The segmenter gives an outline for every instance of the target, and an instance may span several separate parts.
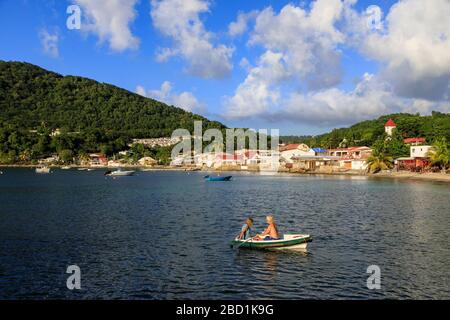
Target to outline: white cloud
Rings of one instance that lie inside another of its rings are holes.
[[[203,0],[152,0],[151,3],[152,8],[151,15],[154,27],[160,31],[163,35],[172,39],[173,43],[173,47],[160,49],[157,55],[157,61],[165,61],[173,56],[181,56],[188,64],[187,70],[190,74],[204,78],[222,78],[227,76],[231,73],[232,67],[231,58],[233,49],[222,44],[214,45],[212,42],[214,35],[206,30],[203,23],[200,19],[200,14],[204,13],[209,11],[209,1]]]
[[[136,89],[136,93],[141,95],[147,97],[163,102],[169,105],[173,105],[180,108],[190,112],[199,113],[203,114],[206,113],[206,109],[205,105],[199,102],[198,100],[191,92],[185,91],[179,94],[172,92],[172,84],[168,81],[164,81],[159,89],[155,90],[145,90],[144,86],[138,85]]]
[[[282,60],[288,75],[304,81],[310,89],[318,89],[332,86],[338,83],[341,77],[340,54],[337,46],[344,42],[344,35],[333,26],[339,19],[343,10],[343,6],[340,0],[319,0],[313,3],[309,12],[300,7],[289,4],[282,8],[278,15],[271,8],[267,8],[257,15],[255,28],[250,38],[250,44],[263,46],[266,50],[282,53]]]
[[[239,85],[233,96],[225,99],[225,116],[233,118],[247,117],[265,112],[274,107],[279,99],[280,93],[277,87],[285,82],[294,82],[298,84],[302,81],[306,82],[309,88],[316,89],[329,87],[336,84],[340,79],[340,53],[336,46],[344,41],[344,36],[333,26],[341,15],[343,8],[342,3],[338,0],[319,0],[314,2],[309,12],[300,7],[289,4],[282,8],[279,14],[275,13],[272,8],[266,8],[257,15],[254,29],[250,37],[250,44],[262,46],[266,51],[261,55],[256,66],[249,68],[248,75],[244,82]],[[250,64],[244,62],[245,66]]]
[[[358,44],[362,53],[383,63],[382,76],[394,86],[396,93],[402,96],[430,99],[431,100],[450,100],[450,20],[448,16],[450,12],[450,1],[444,0],[423,1],[419,0],[402,0],[392,6],[386,18],[384,32],[367,32]]]
[[[421,99],[411,99],[398,97],[393,91],[390,85],[384,82],[372,75],[365,74],[363,79],[357,85],[354,90],[348,92],[334,88],[324,90],[307,94],[302,94],[296,93],[292,94],[286,102],[283,110],[283,114],[274,114],[272,117],[322,125],[347,125],[359,121],[374,118],[384,114],[404,112],[428,114],[433,110],[437,110],[445,112],[450,112],[450,103],[446,102],[433,102]]]
[[[293,93],[284,101],[283,114],[279,113],[275,114],[274,117],[317,124],[326,125],[348,124],[352,122],[373,118],[380,115],[403,110],[409,101],[404,101],[395,97],[390,88],[386,83],[380,83],[373,75],[365,74],[363,78],[355,87],[352,91],[348,92],[336,88],[332,88],[304,94],[298,93]]]
[[[322,126],[347,125],[359,121],[374,118],[384,114],[400,112],[405,112],[427,114],[434,110],[445,112],[450,112],[450,102],[434,102],[422,99],[411,99],[398,97],[393,91],[391,86],[387,83],[370,74],[365,74],[352,91],[346,91],[335,88],[331,88],[305,93],[293,92],[284,99],[278,98],[277,102],[279,107],[275,108],[268,106],[262,109],[248,108],[238,110],[247,110],[247,113],[236,113],[232,114],[234,118],[243,118],[251,116],[257,116],[272,121],[286,121],[306,123]]]
[[[450,112],[450,20],[445,17],[450,10],[450,2],[446,0],[427,1],[411,0],[401,0],[390,9],[385,21],[381,20],[377,30],[371,30],[366,12],[357,12],[353,7],[355,0],[333,1],[317,0],[307,9],[290,4],[285,6],[276,14],[272,8],[267,8],[259,13],[255,19],[255,26],[250,35],[249,44],[264,48],[265,52],[253,67],[246,59],[240,64],[248,71],[248,75],[235,91],[233,96],[226,98],[224,104],[224,117],[240,119],[257,117],[272,121],[290,121],[311,123],[317,125],[345,125],[391,112],[418,112],[426,114],[433,110]],[[353,90],[344,90],[336,87],[340,82],[341,75],[340,66],[341,55],[339,47],[355,47],[365,56],[382,63],[381,70],[377,75],[366,74]]]
[[[249,21],[253,19],[257,16],[258,12],[257,10],[254,10],[247,13],[240,12],[238,15],[237,20],[230,23],[228,27],[228,34],[233,37],[238,36],[244,34],[247,30]]]
[[[249,74],[243,83],[240,84],[233,97],[227,98],[225,103],[227,108],[225,116],[231,118],[243,118],[264,113],[268,111],[271,107],[277,103],[279,96],[279,92],[275,89],[271,87],[271,84],[279,82],[286,77],[286,70],[282,63],[282,54],[268,51],[259,58],[258,66],[250,68]]]
[[[82,24],[82,29],[97,35],[101,42],[108,41],[111,49],[115,51],[123,51],[129,49],[138,49],[140,40],[131,33],[130,24],[136,19],[136,12],[134,8],[138,0],[74,0],[74,3],[79,5],[82,9],[82,17],[86,19]]]
[[[50,57],[57,58],[59,57],[59,37],[57,33],[52,34],[50,33],[45,29],[44,29],[39,32],[39,36],[44,53],[50,56]]]

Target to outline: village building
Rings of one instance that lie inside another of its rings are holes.
[[[372,149],[368,147],[364,146],[358,146],[360,147],[355,147],[332,149],[328,150],[328,155],[331,157],[337,157],[339,160],[339,167],[343,169],[350,170],[355,170],[362,171],[367,169],[367,165],[366,160],[372,154]]]
[[[239,166],[243,164],[244,163],[244,159],[243,155],[237,154],[221,153],[217,153],[216,156],[214,163],[214,167],[229,166]]]
[[[52,155],[52,156],[39,160],[40,165],[41,164],[45,164],[47,165],[57,163],[59,160],[59,156],[56,154]]]
[[[327,150],[317,147],[315,148],[310,148],[314,151],[314,155],[317,156],[326,156],[327,154]]]
[[[302,144],[290,144],[280,147],[279,151],[281,156],[286,163],[294,163],[293,158],[295,158],[307,156],[315,156],[315,152],[308,146],[306,144],[300,143]]]
[[[392,119],[389,119],[386,123],[384,127],[385,127],[385,131],[388,136],[392,136],[393,132],[393,130],[397,127],[395,123]]]
[[[106,166],[108,165],[108,161],[107,156],[101,153],[91,153],[93,154],[89,154],[89,165],[92,166]]]
[[[157,164],[157,161],[151,157],[147,156],[141,158],[137,161],[139,165],[144,166],[152,166]]]
[[[150,138],[136,139],[132,139],[132,143],[128,146],[130,146],[134,144],[142,144],[151,147],[166,147],[171,146],[177,144],[180,140],[179,138],[175,138],[164,137],[160,138]]]
[[[423,171],[430,163],[428,156],[428,154],[432,149],[434,147],[427,145],[410,145],[410,157],[403,157],[397,158],[394,162],[395,167],[397,171],[400,170],[419,171]]]
[[[420,145],[426,142],[426,139],[422,137],[417,137],[419,138],[408,138],[404,139],[404,142],[405,144],[415,146]]]
[[[340,166],[339,159],[341,158],[333,156],[323,156],[319,155],[317,156],[301,156],[292,158],[293,162],[292,164],[286,164],[286,168],[287,167],[294,171],[304,171],[319,172],[330,173],[339,170]]]

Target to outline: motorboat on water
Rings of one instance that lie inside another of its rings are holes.
[[[46,166],[41,166],[43,167],[37,167],[35,170],[36,173],[42,174],[46,174],[50,173],[50,168]]]
[[[64,170],[68,170],[72,168],[69,166],[62,166],[61,169]]]
[[[92,171],[95,169],[89,168],[81,167],[83,168],[79,168],[76,170],[81,171]]]
[[[222,176],[213,177],[209,175],[204,176],[204,178],[206,181],[230,181],[232,177],[233,176],[229,176],[221,177]]]
[[[112,171],[110,170],[104,173],[106,174],[103,175],[108,176],[118,177],[123,176],[130,176],[134,175],[135,171],[132,170],[126,171],[119,169],[118,170]]]
[[[251,238],[244,240],[239,239],[235,238],[231,243],[231,246],[237,246],[238,248],[257,249],[279,250],[284,249],[289,249],[293,250],[298,249],[306,249],[308,243],[312,241],[312,236],[305,234],[286,234],[281,238],[273,240],[255,240]]]

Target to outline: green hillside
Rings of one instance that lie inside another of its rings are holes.
[[[212,121],[179,108],[159,102],[111,85],[76,76],[63,76],[28,63],[0,61],[0,164],[29,163],[56,153],[69,161],[73,158],[80,158],[91,152],[99,151],[110,156],[127,148],[132,138],[153,138],[170,136],[175,129],[183,128],[193,132],[194,120],[203,120],[203,129],[216,128],[224,130],[225,126],[218,122]],[[151,150],[141,148],[134,153],[134,157],[145,155],[154,156],[167,162],[171,151],[166,148],[158,148]],[[62,133],[56,137],[50,134],[57,128]]]
[[[397,126],[397,132],[402,138],[415,137],[425,137],[428,143],[432,143],[436,139],[444,136],[449,143],[450,141],[450,114],[433,111],[431,115],[427,116],[422,116],[418,114],[411,114],[403,113],[384,115],[374,120],[363,121],[346,128],[333,129],[330,133],[314,136],[300,136],[302,137],[289,136],[281,137],[281,141],[285,143],[297,143],[302,142],[312,146],[319,146],[325,148],[337,148],[345,139],[346,143],[343,143],[347,146],[371,146],[380,138],[384,135],[384,125],[390,117],[393,119]]]
[[[83,131],[94,129],[113,132],[132,137],[153,137],[170,136],[173,130],[177,128],[184,128],[193,131],[193,120],[203,120],[205,127],[224,128],[221,123],[209,121],[202,117],[183,110],[105,83],[101,83],[85,78],[73,76],[63,76],[28,63],[0,61],[0,123],[13,125],[23,129],[36,129],[43,124],[49,128],[64,128],[68,131]]]

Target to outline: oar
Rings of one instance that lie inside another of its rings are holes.
[[[252,240],[252,237],[250,237],[250,238],[239,244],[236,248],[238,248],[242,246],[242,245],[250,240]]]

